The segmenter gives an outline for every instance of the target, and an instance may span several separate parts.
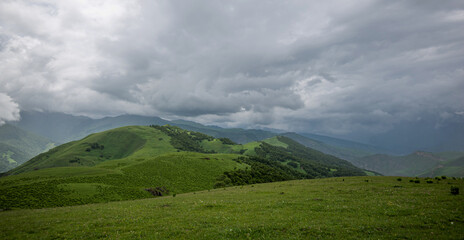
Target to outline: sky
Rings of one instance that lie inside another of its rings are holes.
[[[319,133],[336,136],[365,135],[385,132],[418,121],[432,122],[436,128],[464,122],[464,2],[427,0],[395,1],[358,0],[354,1],[276,1],[219,1],[141,0],[39,1],[1,0],[0,5],[0,123],[19,119],[21,110],[32,110],[60,112],[97,118],[125,114],[157,116],[169,119],[184,119],[226,127],[269,128]]]

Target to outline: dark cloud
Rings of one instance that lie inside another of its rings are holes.
[[[464,111],[464,30],[464,4],[460,1],[266,1],[259,4],[247,1],[222,2],[214,1],[78,1],[45,1],[39,4],[19,0],[0,2],[0,90],[22,109],[40,109],[99,117],[126,113],[188,119],[212,124],[218,123],[224,126],[267,127],[341,135],[356,132],[372,133],[385,131],[403,122],[448,113],[455,116]],[[441,126],[449,121],[441,119]]]

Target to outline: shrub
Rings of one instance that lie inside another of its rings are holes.
[[[434,182],[431,180],[427,180],[426,183],[430,183],[429,184]]]
[[[149,192],[154,196],[162,196],[166,194],[166,195],[170,193],[169,192],[165,187],[155,187],[157,188],[152,188],[144,189]]]
[[[402,178],[397,178],[397,181],[402,181]]]
[[[458,195],[459,193],[459,187],[455,186],[451,186],[450,191],[452,195]]]
[[[414,180],[412,179],[410,179],[409,182],[414,182]]]
[[[445,176],[441,176],[442,179],[447,179],[447,177]]]
[[[420,181],[421,180],[417,179],[413,181],[416,183],[420,183]]]

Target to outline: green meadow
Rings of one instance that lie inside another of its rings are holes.
[[[277,182],[216,189],[146,199],[54,208],[13,210],[0,212],[0,239],[7,239],[464,239],[464,194],[453,195],[450,191],[452,185],[464,190],[464,183],[463,179],[420,179],[389,177],[364,177],[345,177]]]

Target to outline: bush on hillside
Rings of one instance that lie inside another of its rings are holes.
[[[167,195],[169,194],[169,190],[167,190],[167,188],[163,186],[161,187],[150,188],[144,189],[149,192],[154,196],[160,196]]]

